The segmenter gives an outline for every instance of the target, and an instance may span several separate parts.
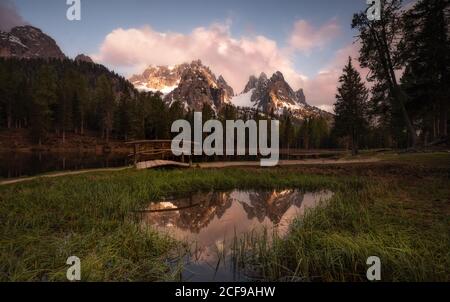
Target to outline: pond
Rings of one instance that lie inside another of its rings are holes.
[[[185,261],[181,278],[185,281],[246,281],[249,279],[243,274],[237,273],[232,264],[232,246],[235,238],[248,233],[266,230],[270,232],[276,232],[281,236],[285,235],[293,219],[304,214],[305,210],[316,207],[321,201],[325,202],[331,198],[333,193],[329,191],[308,192],[292,189],[285,190],[273,190],[243,191],[237,190],[226,192],[215,192],[191,194],[183,198],[175,199],[170,198],[156,202],[151,203],[144,212],[141,222],[144,226],[150,226],[173,237],[173,238],[191,243],[191,254]]]
[[[129,164],[129,159],[126,154],[96,154],[95,152],[81,153],[63,153],[41,152],[6,152],[0,154],[0,178],[14,178],[19,177],[32,176],[44,173],[56,171],[62,171],[112,167],[125,166]]]

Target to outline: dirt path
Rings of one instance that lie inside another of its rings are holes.
[[[20,178],[8,180],[0,181],[0,186],[3,185],[13,184],[22,182],[29,181],[41,178],[52,178],[71,175],[75,175],[88,173],[97,172],[107,172],[120,171],[128,169],[130,169],[130,167],[121,167],[117,168],[109,168],[93,169],[74,171],[64,172],[60,172],[51,174],[34,176],[32,177]]]
[[[317,165],[340,164],[345,164],[366,163],[370,163],[380,161],[376,158],[366,158],[364,159],[345,160],[339,159],[340,160],[320,159],[293,160],[280,160],[278,166],[304,165]],[[239,162],[218,162],[202,163],[198,164],[200,168],[220,168],[233,167],[252,166],[256,167],[261,165],[259,161],[241,161]]]
[[[290,160],[279,160],[279,166],[308,165],[321,165],[344,164],[367,163],[377,162],[381,159],[373,158],[367,158],[363,159],[345,160],[341,159],[337,160],[323,159]],[[64,176],[75,175],[97,172],[109,172],[120,171],[130,169],[130,167],[120,167],[118,168],[114,168],[94,169],[55,173],[51,174],[22,178],[0,181],[0,186],[19,183],[33,180],[41,178],[52,178]],[[260,161],[240,161],[238,162],[214,162],[193,164],[194,167],[207,168],[215,168],[238,167],[256,167],[260,166]]]

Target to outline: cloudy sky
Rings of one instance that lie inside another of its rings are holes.
[[[221,74],[238,93],[242,90],[249,76],[263,72],[271,74],[279,69],[294,89],[303,88],[309,103],[328,110],[333,102],[338,77],[349,55],[357,58],[358,48],[350,24],[353,13],[366,9],[366,0],[220,0],[126,0],[81,0],[81,21],[70,21],[65,17],[68,6],[65,0],[0,0],[0,30],[19,24],[28,23],[40,28],[55,39],[64,52],[71,58],[82,52],[89,55],[97,61],[126,76],[142,72],[147,65],[172,65],[199,59],[217,74]]]

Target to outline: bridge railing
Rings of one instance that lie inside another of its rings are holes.
[[[134,141],[129,141],[124,144],[132,146],[132,152],[128,156],[133,158],[133,162],[135,166],[139,163],[140,159],[146,156],[158,157],[158,159],[164,159],[166,155],[173,155],[171,146],[172,140],[138,140]],[[185,156],[184,154],[180,156],[181,162],[185,163]],[[188,141],[184,142],[190,142],[193,147],[197,142]],[[191,157],[189,155],[189,161],[191,161]]]

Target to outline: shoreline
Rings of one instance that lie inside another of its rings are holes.
[[[100,172],[114,172],[129,169],[135,169],[131,166],[124,166],[122,167],[90,169],[71,171],[59,171],[49,172],[49,174],[42,174],[28,177],[0,180],[0,186],[20,183],[35,180],[41,178],[54,178],[58,177],[82,174]],[[291,166],[314,165],[328,165],[347,164],[370,163],[374,163],[381,160],[377,158],[365,158],[363,159],[344,160],[346,159],[332,160],[327,159],[319,160],[312,159],[302,160],[280,160],[278,165],[275,167]],[[259,161],[243,161],[239,162],[219,162],[197,163],[193,163],[191,168],[210,169],[218,169],[238,167],[252,167],[256,168],[261,167]]]

